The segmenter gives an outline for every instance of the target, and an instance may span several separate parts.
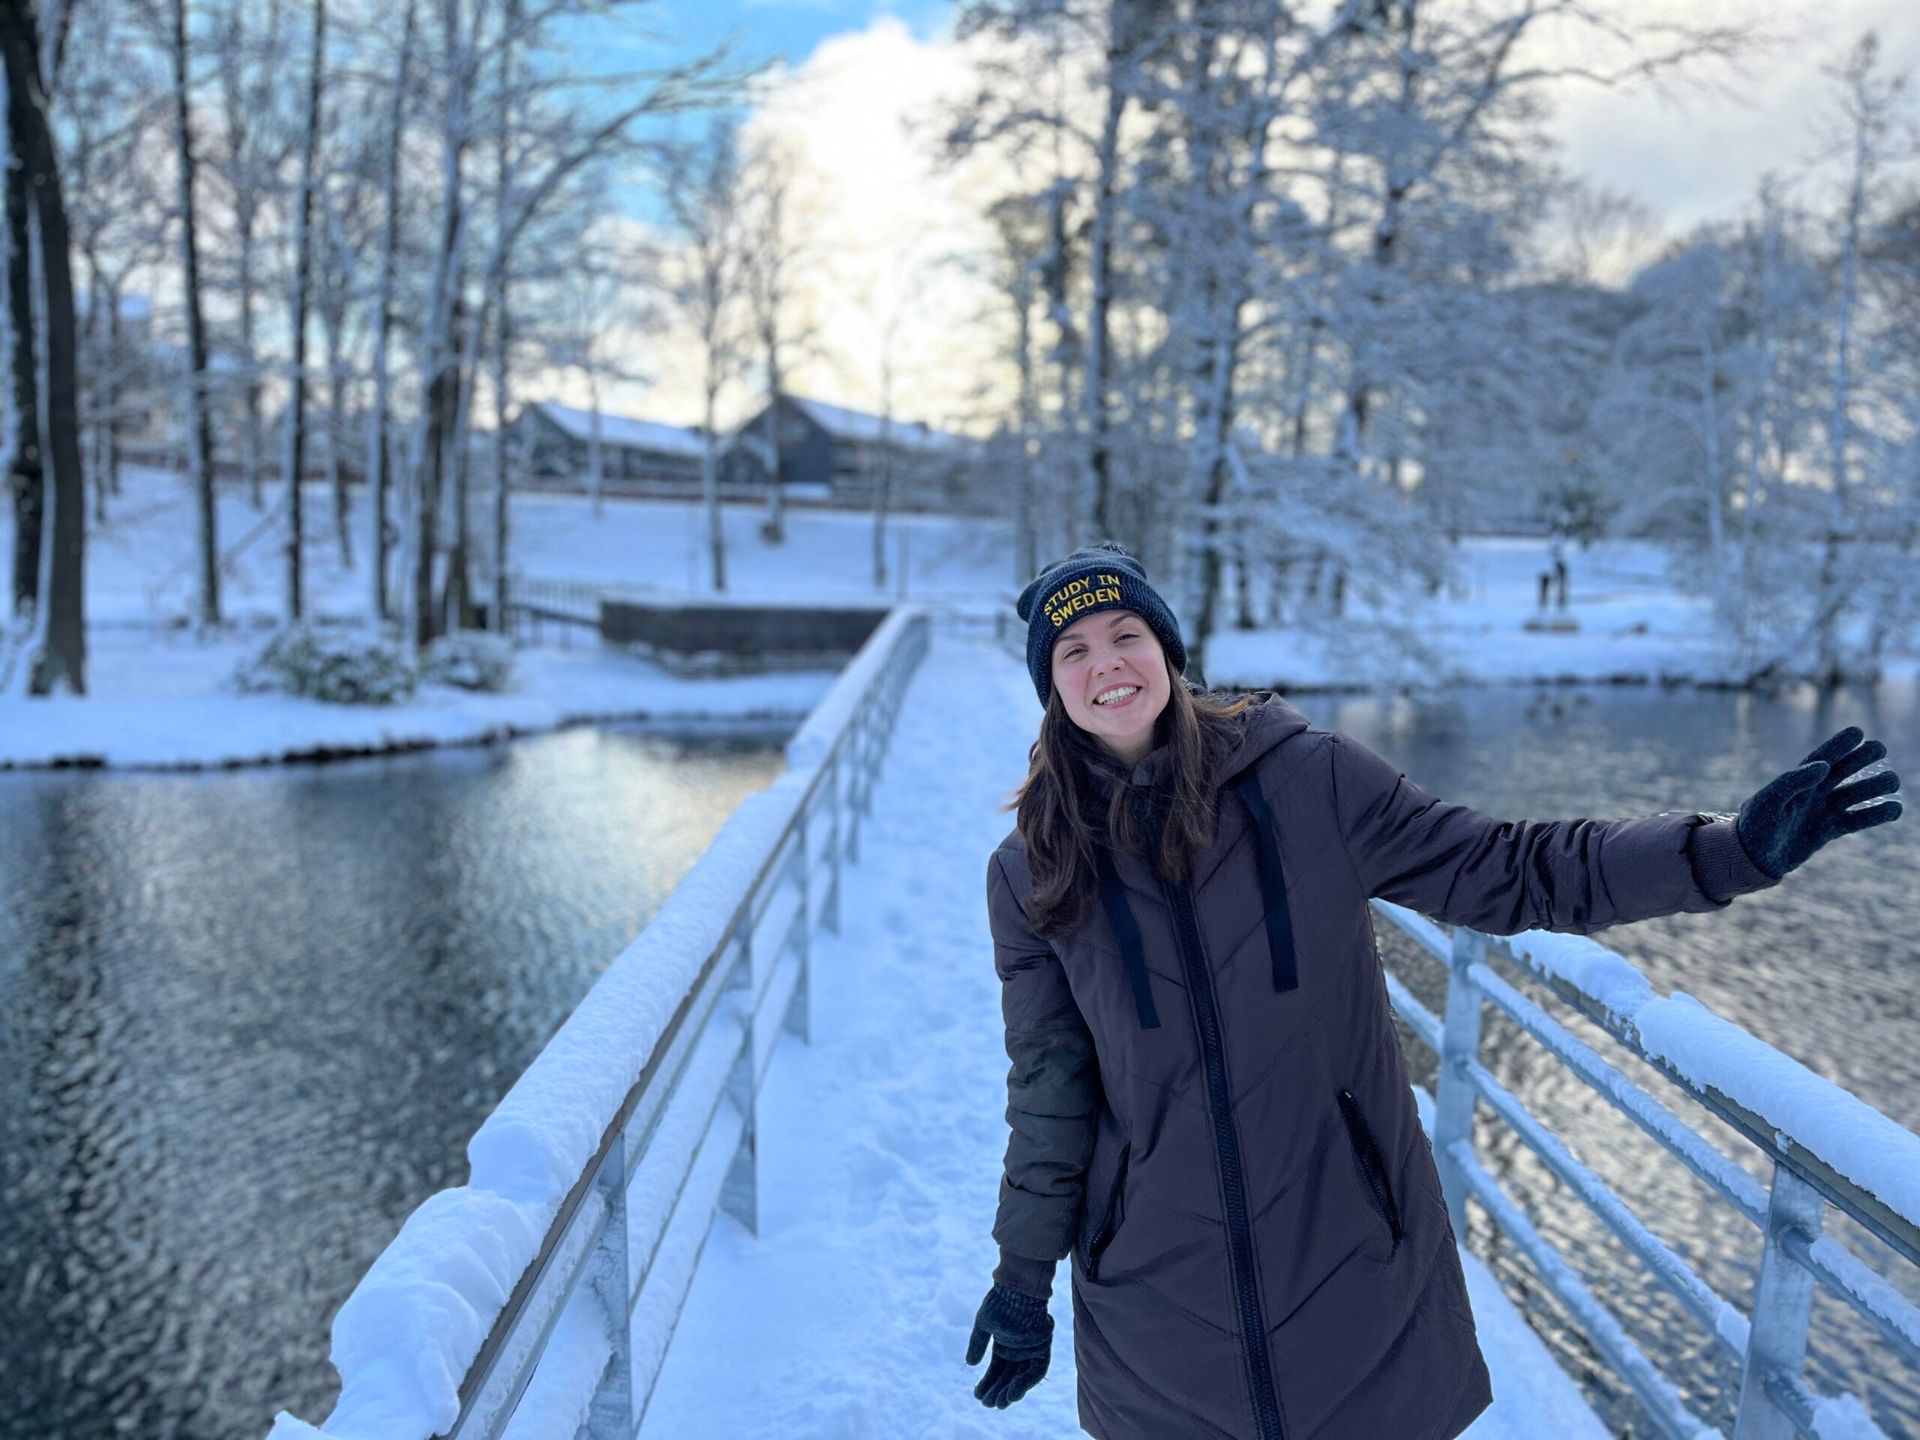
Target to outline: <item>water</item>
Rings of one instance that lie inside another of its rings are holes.
[[[1316,725],[1344,730],[1387,756],[1433,793],[1499,818],[1629,818],[1673,810],[1734,811],[1747,796],[1848,723],[1883,741],[1902,776],[1906,815],[1893,825],[1835,841],[1772,890],[1739,898],[1724,912],[1661,918],[1603,932],[1596,938],[1634,961],[1661,991],[1683,990],[1911,1129],[1920,1129],[1920,735],[1920,705],[1912,682],[1771,700],[1726,692],[1613,687],[1477,690],[1426,705],[1306,696],[1299,703]],[[1760,1232],[1490,1006],[1482,1046],[1491,1069],[1726,1299],[1748,1308],[1761,1254]],[[1475,1140],[1486,1162],[1704,1419],[1730,1430],[1739,1386],[1736,1366],[1616,1238],[1482,1105]],[[1858,1390],[1887,1435],[1920,1437],[1920,1382],[1850,1310],[1816,1290],[1809,1373],[1817,1391]],[[1635,1400],[1576,1331],[1516,1248],[1494,1233],[1476,1203],[1466,1243],[1491,1265],[1618,1436],[1656,1434]],[[1581,1020],[1570,1026],[1766,1184],[1771,1175],[1746,1142]],[[1387,924],[1376,924],[1385,961],[1438,1011],[1445,973]],[[1852,1222],[1837,1217],[1827,1227],[1918,1304],[1916,1272]],[[1432,1055],[1403,1028],[1402,1043],[1418,1084],[1433,1085]],[[1567,1006],[1545,1002],[1564,1021]]]
[[[573,730],[494,749],[460,749],[330,765],[202,774],[0,774],[0,1298],[0,1437],[259,1437],[280,1407],[318,1420],[338,1394],[327,1355],[331,1317],[419,1201],[466,1178],[465,1141],[625,942],[641,928],[739,802],[778,774],[779,750],[764,741],[687,741],[614,731]]]

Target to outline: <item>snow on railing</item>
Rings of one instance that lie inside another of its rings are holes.
[[[272,1440],[321,1435],[372,1440],[560,1435],[629,1440],[637,1429],[716,1211],[757,1227],[755,1137],[758,1090],[780,1030],[810,1036],[810,937],[819,926],[837,932],[841,863],[858,857],[858,833],[905,688],[928,648],[930,621],[924,610],[900,607],[873,634],[788,746],[786,771],[765,791],[744,801],[639,937],[614,961],[469,1141],[470,1181],[423,1201],[342,1305],[333,1324],[332,1359],[343,1385],[336,1407],[319,1428],[281,1411]]]
[[[1829,1203],[1866,1227],[1910,1265],[1920,1266],[1920,1137],[1682,992],[1662,997],[1637,967],[1589,937],[1534,931],[1501,939],[1458,926],[1450,934],[1413,911],[1376,898],[1372,906],[1450,970],[1443,1017],[1436,1017],[1389,971],[1385,980],[1395,1011],[1439,1057],[1437,1094],[1421,1101],[1455,1234],[1465,1234],[1469,1195],[1516,1244],[1593,1344],[1636,1394],[1661,1435],[1692,1440],[1721,1433],[1691,1414],[1679,1393],[1477,1158],[1473,1137],[1474,1108],[1480,1099],[1596,1214],[1742,1369],[1734,1440],[1864,1440],[1883,1436],[1857,1397],[1816,1395],[1802,1374],[1814,1281],[1859,1314],[1908,1365],[1920,1367],[1920,1310],[1821,1227]],[[1489,1000],[1764,1233],[1765,1245],[1751,1314],[1722,1298],[1479,1061],[1481,1019]],[[1773,1164],[1771,1191],[1486,963],[1497,950],[1757,1147]]]

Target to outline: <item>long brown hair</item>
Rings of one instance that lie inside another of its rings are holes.
[[[1118,777],[1124,769],[1070,719],[1056,689],[1050,693],[1038,737],[1031,750],[1029,775],[1006,808],[1015,809],[1033,884],[1027,915],[1039,935],[1052,937],[1084,921],[1098,883],[1098,846],[1107,844],[1120,853],[1143,854],[1140,826],[1125,783],[1112,784],[1102,815],[1100,798],[1086,771],[1102,763]],[[1169,884],[1187,879],[1193,856],[1211,842],[1215,820],[1214,770],[1239,731],[1233,720],[1252,703],[1250,695],[1227,696],[1191,691],[1169,662],[1170,698],[1155,726],[1154,744],[1169,743],[1171,764],[1163,798],[1164,820],[1151,861],[1156,874]]]

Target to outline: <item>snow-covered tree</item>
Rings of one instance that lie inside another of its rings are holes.
[[[717,398],[722,389],[739,375],[747,338],[742,253],[740,157],[737,130],[731,120],[717,120],[700,140],[671,148],[665,178],[665,193],[683,249],[672,292],[699,350],[703,404],[702,496],[706,512],[710,582],[715,592],[727,589],[725,543],[718,494]]]

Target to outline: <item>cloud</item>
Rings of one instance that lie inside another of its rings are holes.
[[[746,144],[776,143],[789,158],[793,213],[806,226],[807,251],[796,273],[796,312],[815,329],[815,344],[789,368],[788,389],[878,411],[890,362],[895,415],[937,424],[960,424],[979,407],[970,393],[979,377],[995,370],[991,336],[977,319],[992,299],[963,263],[992,243],[983,203],[992,179],[976,168],[946,169],[936,157],[938,107],[968,89],[972,72],[958,45],[944,38],[919,38],[904,18],[884,13],[859,30],[830,38],[797,66],[774,71],[741,131]],[[680,327],[672,328],[643,342],[655,357],[647,385],[610,385],[602,400],[609,408],[687,423],[700,418],[699,349]],[[739,418],[761,403],[753,382],[731,385],[722,398],[722,424]]]
[[[1839,182],[1835,161],[1820,154],[1820,134],[1833,115],[1833,82],[1821,70],[1839,61],[1866,29],[1878,29],[1888,74],[1911,73],[1920,67],[1920,11],[1907,0],[1836,0],[1790,7],[1744,0],[1691,0],[1684,15],[1692,23],[1733,23],[1763,26],[1774,41],[1722,84],[1660,93],[1644,85],[1610,90],[1570,81],[1561,87],[1551,130],[1561,140],[1565,166],[1579,175],[1646,201],[1675,233],[1707,220],[1735,214],[1750,202],[1764,173],[1803,177],[1817,187]],[[1641,0],[1631,11],[1615,17],[1631,26],[1635,15],[1661,13]]]

